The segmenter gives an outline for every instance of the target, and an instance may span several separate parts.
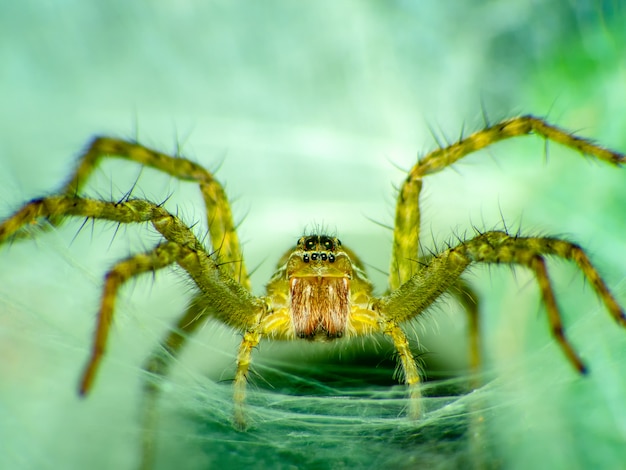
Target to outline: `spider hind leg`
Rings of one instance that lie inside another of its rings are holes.
[[[626,327],[626,314],[609,291],[607,285],[593,266],[582,248],[575,244],[558,238],[542,237],[515,237],[499,231],[491,231],[478,236],[452,249],[472,263],[502,263],[526,266],[532,270],[537,280],[543,302],[545,306],[552,334],[568,360],[579,373],[587,373],[587,368],[565,335],[562,319],[546,266],[545,256],[554,256],[575,262],[598,295],[611,316],[621,325]]]
[[[476,263],[522,265],[532,270],[537,280],[552,334],[568,360],[578,372],[585,373],[587,368],[566,336],[558,305],[546,267],[545,256],[554,256],[575,262],[598,295],[612,317],[621,325],[626,327],[626,314],[609,291],[604,281],[590,262],[584,250],[575,244],[558,238],[540,237],[516,237],[500,231],[491,231],[479,235],[456,246],[433,256],[421,269],[398,289],[373,303],[372,307],[386,323],[396,325],[416,317],[429,307],[445,292],[454,291],[462,273],[471,265]],[[412,376],[408,371],[413,369],[410,355],[402,355],[402,342],[393,340],[400,354],[401,364],[407,378]],[[391,332],[384,329],[386,333],[394,338]]]

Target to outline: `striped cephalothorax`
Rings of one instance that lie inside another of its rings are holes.
[[[421,314],[444,293],[449,293],[458,299],[469,315],[470,365],[476,368],[480,361],[478,342],[478,308],[475,294],[461,276],[468,266],[477,263],[502,263],[527,267],[536,276],[553,335],[570,363],[582,374],[586,367],[566,337],[545,262],[545,256],[556,256],[576,263],[615,320],[626,327],[626,316],[583,250],[577,245],[559,238],[511,235],[502,231],[480,233],[443,251],[425,256],[419,255],[420,214],[419,201],[424,177],[448,167],[467,155],[501,140],[528,134],[536,134],[618,167],[626,162],[626,156],[604,148],[532,116],[522,116],[491,125],[448,146],[432,151],[414,165],[400,187],[397,201],[388,289],[381,297],[375,297],[358,258],[336,238],[322,234],[305,235],[282,258],[264,296],[253,296],[228,202],[222,187],[206,169],[188,159],[166,155],[134,142],[104,137],[94,139],[83,155],[69,181],[58,194],[28,202],[0,225],[0,243],[30,236],[29,225],[43,221],[45,227],[57,225],[70,216],[128,223],[150,222],[164,239],[152,249],[120,261],[106,274],[92,352],[80,384],[80,393],[84,396],[90,390],[105,349],[118,289],[128,280],[142,273],[155,271],[178,263],[198,286],[197,295],[144,367],[152,376],[163,377],[189,336],[210,316],[243,333],[234,381],[235,425],[245,427],[243,404],[252,351],[262,338],[292,340],[330,340],[380,333],[390,338],[397,352],[401,371],[410,398],[408,412],[412,418],[420,417],[419,371],[401,325]],[[114,202],[81,197],[81,189],[99,162],[104,157],[122,158],[155,168],[177,178],[197,182],[205,202],[211,246],[207,248],[182,221],[162,206],[143,199],[128,198]],[[145,424],[148,431],[144,440],[144,464],[151,457],[150,411]],[[154,404],[158,390],[157,382],[151,380],[146,386],[148,408]]]

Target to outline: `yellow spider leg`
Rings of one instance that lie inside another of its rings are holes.
[[[413,419],[419,418],[421,414],[421,407],[420,402],[421,394],[419,386],[420,384],[420,377],[418,368],[415,360],[412,354],[408,340],[402,329],[392,320],[386,320],[383,327],[383,332],[389,336],[392,340],[399,357],[399,361],[403,375],[404,381],[408,388],[409,402],[408,416]]]
[[[543,300],[545,304],[552,333],[568,359],[579,372],[584,373],[586,368],[565,336],[560,314],[545,266],[544,256],[552,255],[573,261],[577,264],[598,295],[613,318],[621,325],[626,327],[626,314],[609,291],[606,285],[581,248],[573,243],[553,238],[529,238],[513,237],[503,232],[487,232],[433,257],[430,263],[397,290],[375,302],[372,308],[377,311],[384,317],[399,322],[408,320],[418,315],[433,302],[440,294],[454,286],[459,275],[472,263],[502,263],[524,265],[533,270],[538,281]]]
[[[535,273],[546,309],[552,333],[555,338],[568,359],[579,372],[583,374],[587,371],[585,366],[568,340],[565,335],[562,321],[551,284],[546,267],[544,258],[538,255],[531,257],[527,264]]]
[[[180,246],[171,242],[167,242],[148,252],[135,255],[118,263],[106,274],[100,309],[98,313],[97,325],[90,358],[81,380],[79,391],[82,396],[88,393],[91,388],[105,349],[110,327],[112,320],[118,291],[123,284],[131,278],[143,273],[157,270],[170,265],[175,262],[180,253]]]
[[[222,187],[207,170],[200,165],[182,157],[174,157],[148,148],[137,143],[109,137],[96,137],[80,157],[78,165],[73,175],[63,189],[62,194],[68,196],[77,196],[91,174],[103,157],[121,158],[154,168],[181,180],[194,181],[199,185],[205,204],[212,248],[219,252],[220,260],[227,264],[224,269],[250,291],[250,283],[243,259],[228,200]],[[58,224],[61,219],[51,219],[52,224]]]
[[[41,217],[54,217],[79,216],[110,220],[122,223],[149,222],[169,241],[154,249],[152,255],[157,258],[151,261],[145,260],[139,255],[121,263],[118,272],[114,269],[107,279],[92,356],[82,381],[81,390],[83,394],[88,392],[97,368],[105,344],[113,308],[115,291],[123,281],[146,270],[164,266],[175,261],[187,272],[210,302],[211,314],[226,324],[243,331],[255,324],[259,313],[266,307],[231,277],[205,252],[203,247],[191,231],[178,218],[167,212],[164,208],[144,200],[130,200],[117,203],[65,196],[53,196],[29,202],[0,225],[0,243],[10,237],[25,225]]]
[[[419,396],[420,398],[418,369],[412,354],[406,336],[398,325],[415,317],[427,308],[441,295],[455,285],[463,271],[470,264],[469,260],[453,251],[449,250],[430,259],[428,266],[420,271],[398,289],[384,297],[373,300],[371,307],[380,317],[381,330],[392,338],[395,347],[399,355],[400,363],[405,377],[405,381],[409,387],[410,402],[409,415],[413,417],[419,417],[420,411]]]
[[[394,238],[390,274],[390,289],[395,290],[419,270],[419,265],[414,261],[417,259],[420,228],[419,196],[422,188],[422,177],[437,172],[450,165],[467,155],[502,140],[534,133],[585,154],[616,165],[626,163],[626,158],[624,154],[606,149],[587,139],[581,138],[548,123],[545,120],[528,115],[506,120],[472,134],[447,147],[438,149],[428,154],[411,169],[399,192],[396,210]]]
[[[581,373],[586,373],[586,368],[565,336],[560,314],[545,264],[544,255],[553,255],[575,262],[581,270],[596,292],[613,318],[621,325],[626,327],[626,314],[609,291],[607,286],[591,263],[582,248],[568,241],[552,238],[522,238],[512,237],[503,232],[488,232],[460,246],[459,250],[464,253],[474,261],[494,263],[511,263],[525,265],[534,271],[545,304],[552,333],[566,356],[575,368]]]
[[[26,204],[11,216],[0,224],[0,243],[12,236],[25,226],[41,218],[50,218],[72,216],[77,216],[114,221],[122,223],[152,222],[156,229],[167,239],[183,246],[187,246],[192,249],[204,252],[204,248],[191,231],[177,218],[160,206],[147,201],[138,199],[119,202],[112,202],[83,198],[59,195],[36,199]]]
[[[245,430],[246,426],[246,422],[244,408],[247,381],[251,359],[252,350],[258,345],[261,338],[261,334],[256,327],[245,332],[240,346],[237,358],[237,367],[234,382],[234,424],[238,430]]]

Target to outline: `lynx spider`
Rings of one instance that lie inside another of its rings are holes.
[[[473,263],[501,263],[525,266],[534,273],[545,305],[552,334],[568,360],[578,372],[585,373],[586,367],[566,337],[546,266],[545,256],[556,256],[576,263],[615,320],[626,327],[626,316],[581,247],[559,238],[514,236],[502,231],[487,231],[436,254],[418,258],[420,219],[419,201],[423,177],[448,167],[467,155],[502,140],[534,133],[588,155],[618,166],[626,162],[626,155],[606,149],[533,116],[525,115],[490,125],[446,147],[432,151],[415,164],[400,187],[397,202],[388,291],[381,297],[375,297],[358,258],[335,237],[319,234],[304,236],[280,260],[277,271],[268,284],[265,296],[253,296],[226,194],[220,184],[204,167],[185,158],[169,156],[134,142],[106,137],[96,137],[81,156],[76,169],[69,181],[58,194],[30,201],[0,224],[0,243],[30,236],[29,226],[43,221],[54,227],[70,216],[114,221],[120,224],[150,222],[163,237],[163,241],[152,249],[120,261],[106,274],[91,356],[81,379],[79,394],[85,395],[90,392],[105,350],[118,290],[130,278],[177,264],[183,268],[198,287],[198,294],[164,339],[163,344],[146,362],[144,368],[159,378],[166,375],[172,359],[179,353],[187,338],[210,316],[243,333],[234,380],[235,426],[245,428],[243,404],[252,351],[262,338],[286,340],[298,339],[332,341],[344,336],[351,337],[381,333],[391,338],[397,352],[403,379],[408,389],[410,417],[420,416],[420,374],[401,324],[419,315],[444,293],[449,292],[461,302],[469,316],[470,366],[477,367],[480,362],[478,342],[478,313],[473,292],[460,276]],[[116,202],[80,197],[81,189],[100,160],[106,157],[122,158],[155,168],[179,179],[197,182],[206,206],[211,248],[205,247],[182,221],[159,205],[146,200],[129,198]],[[158,394],[157,385],[146,384],[148,396]]]

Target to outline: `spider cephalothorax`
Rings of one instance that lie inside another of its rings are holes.
[[[312,340],[332,340],[366,327],[360,319],[359,312],[367,309],[371,297],[372,287],[365,277],[360,262],[351,251],[343,247],[339,239],[323,235],[311,235],[299,238],[295,249],[289,251],[282,257],[277,271],[267,286],[267,295],[270,313],[263,320],[263,329],[266,335],[284,339],[302,338]]]
[[[419,200],[424,177],[448,167],[465,156],[500,140],[533,133],[614,165],[626,164],[626,156],[569,133],[533,116],[521,116],[489,126],[450,145],[431,152],[415,164],[399,189],[394,226],[388,290],[382,297],[375,297],[358,258],[334,237],[318,234],[303,237],[283,256],[264,296],[253,296],[228,202],[222,187],[206,169],[188,159],[166,155],[133,142],[104,137],[95,138],[81,158],[74,174],[58,194],[29,202],[0,224],[0,242],[30,236],[30,224],[47,221],[51,227],[72,216],[128,223],[150,222],[164,240],[153,248],[118,262],[106,275],[92,352],[80,384],[80,392],[84,395],[90,391],[105,349],[118,290],[125,282],[142,273],[151,272],[176,264],[185,270],[198,287],[197,295],[143,367],[153,376],[163,377],[190,335],[210,316],[242,333],[234,382],[234,423],[242,429],[246,423],[243,405],[252,352],[262,338],[279,339],[335,340],[342,337],[379,333],[389,337],[396,350],[402,378],[407,386],[409,396],[408,415],[419,418],[419,371],[401,324],[419,316],[444,293],[449,293],[461,303],[468,315],[471,366],[476,368],[480,364],[477,298],[472,289],[461,277],[467,267],[475,263],[519,265],[531,270],[536,278],[553,335],[569,362],[581,373],[587,369],[565,335],[561,317],[546,266],[546,256],[556,256],[576,263],[611,315],[621,326],[626,326],[626,315],[580,246],[562,239],[549,237],[523,237],[496,230],[480,233],[440,252],[424,256],[419,255],[420,215]],[[146,200],[129,198],[115,202],[80,197],[83,185],[102,157],[122,158],[161,170],[177,178],[197,182],[205,202],[211,246],[207,248],[184,222],[161,206]],[[143,460],[147,463],[152,453],[153,408],[159,390],[157,382],[148,381],[146,387],[146,413]]]

